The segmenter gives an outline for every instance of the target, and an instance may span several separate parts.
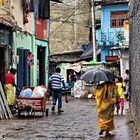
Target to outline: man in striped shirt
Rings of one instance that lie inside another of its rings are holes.
[[[60,73],[61,72],[60,68],[56,68],[56,72],[53,74],[52,75],[49,80],[49,81],[51,84],[51,86],[53,93],[52,92],[53,102],[52,111],[55,111],[55,106],[58,98],[58,112],[65,112],[61,109],[62,107],[62,84],[65,90],[65,88],[64,79]]]

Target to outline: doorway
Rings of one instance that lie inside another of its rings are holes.
[[[21,88],[24,86],[30,86],[30,66],[28,64],[28,57],[30,50],[21,48],[17,48],[17,54],[19,57],[19,62],[17,66],[17,85],[20,89]]]
[[[0,80],[3,85],[4,83],[4,77],[6,70],[5,72],[6,64],[6,48],[5,48],[1,46],[0,47]]]
[[[45,85],[45,51],[46,51],[45,47],[39,46],[38,45],[37,56],[37,60],[38,64],[37,71],[38,75],[37,73],[37,79],[38,85]]]

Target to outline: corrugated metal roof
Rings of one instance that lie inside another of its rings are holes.
[[[63,62],[67,62],[71,63],[76,62],[83,60],[87,59],[85,60],[89,59],[89,57],[85,58],[81,58],[80,56],[82,55],[83,51],[81,50],[82,51],[70,52],[62,53],[58,54],[50,55],[50,62],[59,63]]]

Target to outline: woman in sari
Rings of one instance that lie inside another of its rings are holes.
[[[95,91],[95,97],[97,104],[98,120],[98,125],[101,130],[100,129],[99,135],[102,135],[104,131],[105,133],[106,131],[106,136],[112,135],[109,132],[113,130],[115,128],[114,125],[114,114],[115,104],[118,102],[119,98],[115,84],[111,82],[105,82],[103,83],[98,85]]]
[[[5,76],[5,83],[4,88],[6,95],[8,104],[11,110],[12,110],[14,105],[15,105],[16,99],[16,95],[14,91],[14,85],[16,88],[15,79],[16,69],[12,68],[10,69],[10,73],[7,73]]]

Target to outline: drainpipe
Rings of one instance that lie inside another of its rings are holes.
[[[48,35],[48,77],[45,77],[49,79],[49,72],[50,60],[50,43],[49,45],[50,39],[50,18],[48,21],[48,30],[49,28]],[[45,84],[48,86],[48,83]]]

